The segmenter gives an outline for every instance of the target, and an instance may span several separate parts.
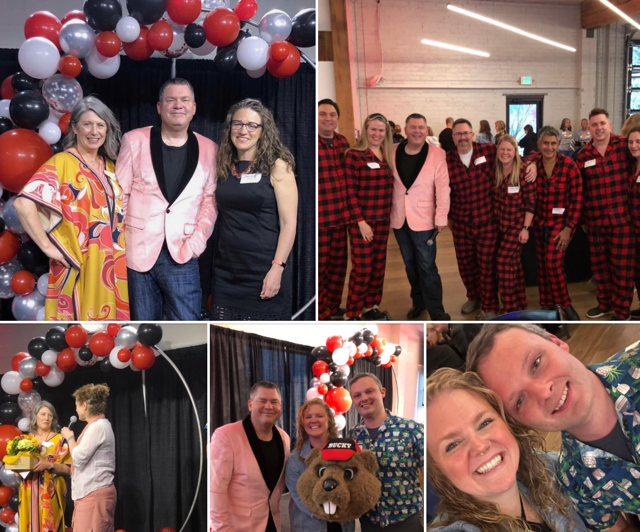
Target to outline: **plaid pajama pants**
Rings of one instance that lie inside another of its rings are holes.
[[[613,227],[599,228],[588,227],[588,233],[593,273],[597,282],[597,298],[599,307],[605,310],[613,310],[615,316],[625,318],[629,315],[630,307],[633,297],[634,257],[636,253],[635,246],[635,232],[631,224]]]
[[[449,223],[454,241],[454,247],[460,275],[467,292],[467,299],[480,302],[483,311],[498,313],[499,307],[496,274],[496,255],[497,229],[495,224],[491,223],[478,227],[457,222],[450,219]]]
[[[567,279],[564,265],[565,251],[557,248],[557,243],[554,239],[564,227],[559,225],[554,227],[534,225],[533,229],[536,245],[538,265],[540,307],[553,307],[557,305],[564,309],[571,305],[571,301],[568,291]],[[571,232],[571,239],[575,231],[575,227]]]
[[[359,317],[364,308],[371,308],[381,303],[386,263],[387,243],[390,230],[390,223],[388,219],[380,221],[367,221],[374,234],[372,242],[365,242],[356,223],[349,224],[349,236],[351,248],[351,255],[352,269],[350,273],[347,304],[347,317]]]
[[[523,310],[527,310],[527,303],[525,289],[524,273],[522,265],[522,251],[523,245],[519,241],[520,228],[514,227],[500,232],[496,263],[497,277],[498,287],[503,309],[505,313]]]
[[[319,297],[318,320],[326,320],[338,312],[340,306],[347,268],[348,255],[347,238],[347,225],[341,225],[327,228],[318,227],[318,285]]]

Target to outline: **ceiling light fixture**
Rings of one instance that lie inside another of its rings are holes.
[[[629,16],[607,0],[600,0],[600,2],[613,11],[628,22],[638,29],[640,29],[640,25]]]
[[[447,8],[452,11],[493,25],[501,28],[541,42],[547,44],[572,52],[576,52],[576,49],[540,36],[528,32],[516,27],[508,25],[498,21],[461,8],[448,3]]]
[[[486,57],[490,57],[489,53],[484,52],[468,48],[458,46],[446,43],[439,42],[426,39],[422,39],[420,43],[427,45],[441,48],[456,51],[479,56]]]

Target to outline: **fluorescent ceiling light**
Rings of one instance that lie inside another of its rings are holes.
[[[456,51],[470,54],[485,57],[490,57],[489,53],[484,52],[468,48],[458,46],[446,43],[439,42],[425,39],[422,39],[421,42],[423,44],[441,48]]]
[[[498,21],[458,7],[448,3],[447,8],[457,13],[468,16],[504,29],[544,43],[572,52],[576,52],[576,49],[548,39],[528,32],[516,27],[508,25]]]
[[[638,29],[640,29],[640,25],[629,16],[607,0],[600,0],[600,2],[620,16]]]

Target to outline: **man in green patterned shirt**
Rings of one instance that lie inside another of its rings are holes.
[[[423,532],[423,493],[421,483],[423,476],[424,444],[424,426],[418,422],[392,415],[384,406],[383,402],[386,392],[377,376],[370,373],[359,373],[350,380],[350,391],[356,410],[363,417],[363,422],[352,429],[350,435],[362,449],[368,449],[376,454],[379,469],[377,473],[382,485],[381,497],[373,509],[359,519],[362,532],[384,531],[389,532]]]

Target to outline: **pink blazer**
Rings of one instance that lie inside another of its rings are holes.
[[[429,151],[425,163],[413,185],[407,190],[398,174],[397,169],[394,170],[394,186],[391,216],[391,228],[401,229],[406,219],[410,229],[414,231],[424,231],[433,229],[437,226],[446,226],[450,203],[450,196],[449,178],[444,150],[434,145],[429,145]],[[398,146],[394,144],[394,158]]]
[[[265,531],[270,508],[277,530],[281,530],[280,500],[285,482],[285,466],[271,496],[263,478],[260,468],[252,450],[241,421],[218,428],[213,434],[210,446],[210,514],[212,530],[222,532],[248,532]],[[282,429],[278,429],[284,445],[285,463],[289,456],[290,438]]]
[[[116,177],[123,190],[124,224],[127,266],[135,271],[144,272],[150,270],[158,258],[165,238],[169,252],[176,262],[184,264],[195,255],[199,256],[205,249],[207,240],[212,233],[217,213],[214,195],[216,184],[215,160],[218,146],[206,137],[189,132],[187,166],[179,186],[180,193],[171,205],[165,197],[159,128],[146,127],[131,131],[124,135],[116,167]],[[162,173],[162,178],[158,179],[157,173]]]

